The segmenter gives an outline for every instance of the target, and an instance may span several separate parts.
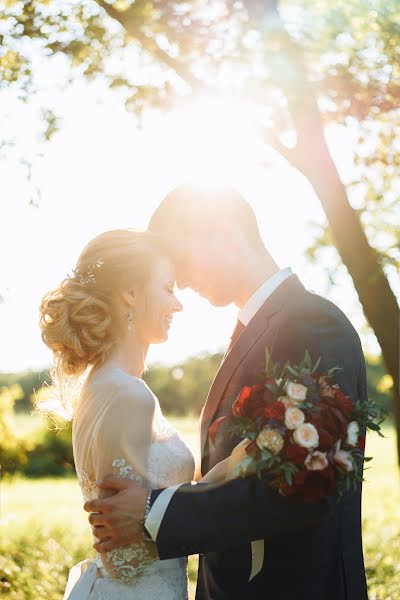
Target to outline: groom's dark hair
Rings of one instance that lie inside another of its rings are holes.
[[[194,232],[208,233],[218,228],[220,222],[228,222],[241,231],[255,249],[260,250],[265,250],[254,211],[246,200],[242,197],[240,193],[230,186],[203,186],[188,184],[182,184],[167,194],[151,217],[148,229],[154,233],[172,238],[182,232],[189,233]]]

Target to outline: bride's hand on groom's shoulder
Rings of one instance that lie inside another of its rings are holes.
[[[142,525],[148,491],[131,479],[114,477],[110,475],[103,478],[101,482],[96,482],[102,497],[85,502],[84,510],[90,513],[88,519],[92,527],[93,534],[99,541],[92,546],[100,553],[107,552],[121,546],[124,546],[143,541],[143,534]],[[103,497],[107,490],[108,498]]]

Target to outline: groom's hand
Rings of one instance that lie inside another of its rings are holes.
[[[94,536],[100,540],[92,546],[100,553],[107,552],[120,546],[125,546],[143,540],[142,522],[144,517],[146,501],[148,492],[132,479],[123,479],[109,475],[96,482],[97,487],[104,490],[113,490],[117,492],[111,497],[87,501],[84,505],[84,510],[90,513],[88,519],[91,524]]]

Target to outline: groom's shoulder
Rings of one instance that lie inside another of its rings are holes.
[[[304,289],[304,292],[293,297],[290,300],[285,306],[280,316],[283,321],[293,321],[307,323],[318,325],[330,324],[336,327],[350,329],[356,333],[352,324],[344,312],[334,302],[312,290]]]

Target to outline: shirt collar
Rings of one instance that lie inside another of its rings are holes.
[[[288,267],[277,272],[266,280],[252,295],[240,311],[237,318],[246,326],[269,297],[287,278],[293,274],[292,268]]]

